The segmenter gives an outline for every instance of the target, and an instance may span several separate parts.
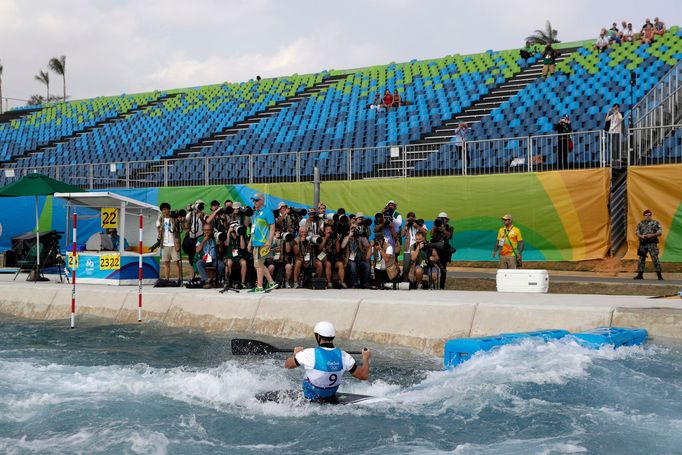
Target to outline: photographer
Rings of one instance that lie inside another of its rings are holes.
[[[214,231],[219,232],[226,232],[228,224],[227,223],[227,218],[225,214],[225,210],[221,208],[220,204],[217,200],[213,200],[210,205],[211,214],[207,217],[206,222],[212,224]]]
[[[225,216],[225,220],[228,225],[231,223],[236,222],[240,225],[245,226],[247,229],[251,227],[251,217],[253,214],[253,210],[249,207],[243,207],[240,202],[233,202],[230,207],[224,207]]]
[[[308,232],[312,235],[322,235],[324,230],[326,210],[326,205],[323,203],[319,203],[316,210],[311,208],[309,211],[309,215],[306,221],[306,227],[308,228]]]
[[[204,284],[203,287],[206,289],[217,286],[220,279],[224,274],[224,262],[222,258],[223,254],[223,242],[217,242],[213,227],[209,223],[205,223],[202,229],[203,235],[198,238],[195,250],[198,256],[196,261],[197,269]],[[216,267],[216,273],[214,283],[209,283],[206,267]]]
[[[336,237],[333,232],[333,226],[327,223],[324,227],[322,240],[321,244],[317,246],[317,252],[316,261],[320,264],[319,268],[323,269],[327,283],[327,288],[333,288],[331,279],[332,273],[332,267],[335,263],[336,251],[337,244],[336,243]],[[317,263],[315,268],[318,268]]]
[[[293,270],[294,258],[294,251],[293,246],[294,236],[291,232],[283,233],[276,229],[272,249],[272,257],[267,258],[265,263],[269,270],[271,275],[280,285],[291,289],[290,281]]]
[[[158,242],[161,248],[161,265],[164,271],[165,280],[170,280],[170,261],[176,264],[178,280],[182,285],[182,277],[179,252],[180,250],[180,226],[176,219],[171,216],[171,207],[169,203],[164,202],[160,204],[161,213],[157,220],[156,225],[158,233]]]
[[[382,209],[381,213],[377,213],[375,216],[375,226],[374,228],[375,238],[382,236],[387,239],[389,243],[395,252],[399,252],[399,232],[402,225],[402,216],[396,211],[397,205],[393,200],[389,200],[386,206]]]
[[[446,212],[440,212],[434,221],[434,225],[430,232],[431,242],[437,250],[439,258],[438,265],[440,269],[440,289],[445,289],[445,285],[447,272],[447,265],[450,261],[454,251],[450,244],[450,242],[453,236],[453,229],[449,224],[449,219]]]
[[[365,287],[369,284],[371,248],[368,239],[367,227],[362,213],[358,213],[352,223],[349,231],[342,241],[340,247],[344,252],[350,276],[351,287],[356,288],[361,287]]]
[[[440,259],[438,255],[437,250],[425,242],[425,234],[420,231],[416,233],[415,243],[410,248],[410,255],[412,264],[412,268],[409,273],[411,280],[416,290],[422,282],[424,274],[428,275],[430,287],[428,288],[434,289],[438,279],[439,268],[437,265]]]
[[[194,269],[196,253],[196,239],[202,235],[202,228],[206,217],[203,211],[204,209],[204,202],[199,198],[195,203],[187,207],[187,214],[185,220],[185,225],[187,232],[185,235],[182,245],[183,252],[187,254],[190,267],[190,280],[194,280],[195,276],[195,271]]]
[[[371,256],[374,264],[374,269],[375,283],[377,287],[383,287],[384,283],[391,282],[398,278],[399,270],[395,262],[394,249],[390,244],[382,235],[374,239]]]
[[[279,273],[281,280],[284,284],[285,288],[292,288],[291,281],[294,269],[295,259],[295,253],[294,249],[295,241],[295,235],[291,232],[279,233],[280,239],[280,243],[279,252],[275,252],[274,259],[275,268]],[[276,231],[276,240],[278,235]],[[283,278],[281,276],[283,271]]]
[[[318,261],[313,261],[314,250],[312,241],[308,237],[308,226],[300,226],[299,235],[294,244],[294,253],[295,257],[294,274],[293,278],[294,282],[293,288],[297,288],[300,284],[299,280],[301,272],[311,273],[313,269],[317,276],[322,276],[322,264]]]
[[[429,232],[424,225],[424,219],[416,219],[416,214],[413,212],[408,212],[406,223],[401,232],[401,237],[403,240],[403,244],[405,247],[405,253],[403,256],[403,281],[410,281],[408,276],[411,269],[411,257],[410,253],[416,240],[416,235],[419,231],[425,235]]]
[[[245,236],[245,228],[234,221],[229,226],[227,233],[227,238],[224,244],[226,248],[225,258],[226,270],[226,286],[231,286],[232,281],[231,279],[233,271],[238,267],[240,271],[240,283],[234,286],[237,290],[247,288],[246,283],[248,268],[247,262],[248,254],[246,250],[247,242]]]

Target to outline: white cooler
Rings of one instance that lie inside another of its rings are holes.
[[[549,278],[547,270],[531,269],[501,269],[497,271],[496,280],[497,292],[518,292],[541,293],[547,293],[549,285]]]

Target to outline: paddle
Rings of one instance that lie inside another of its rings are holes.
[[[287,353],[292,353],[294,348],[284,349],[278,348],[270,344],[258,340],[244,339],[232,339],[231,342],[232,355],[265,355],[282,352]],[[361,354],[361,351],[346,351],[350,354]]]

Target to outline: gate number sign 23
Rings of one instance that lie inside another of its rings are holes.
[[[116,270],[120,269],[120,256],[116,255],[108,255],[104,256],[100,256],[99,260],[100,270]]]

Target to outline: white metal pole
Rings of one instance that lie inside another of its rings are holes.
[[[142,290],[143,268],[143,216],[140,212],[139,221],[139,258],[138,281],[138,322],[142,322]]]

